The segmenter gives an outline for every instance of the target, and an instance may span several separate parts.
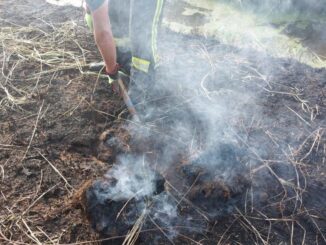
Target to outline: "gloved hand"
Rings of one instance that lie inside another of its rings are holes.
[[[118,81],[119,77],[119,69],[122,67],[117,63],[115,66],[114,70],[109,72],[105,68],[106,75],[108,75],[109,84],[112,86],[112,89],[114,93],[119,94],[119,92],[120,94]]]
[[[119,94],[119,88],[118,79],[122,78],[125,81],[129,79],[128,73],[124,71],[121,66],[117,63],[112,71],[108,71],[105,66],[104,62],[101,62],[97,63],[92,63],[88,66],[90,71],[96,72],[100,72],[108,77],[108,81],[112,88],[115,93]]]
[[[108,71],[106,67],[105,70],[106,75],[108,75],[109,80],[109,84],[112,84],[118,80],[119,76],[119,69],[122,67],[117,63],[112,71]]]

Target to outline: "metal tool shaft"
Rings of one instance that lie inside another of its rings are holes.
[[[127,90],[122,79],[120,77],[117,82],[118,82],[119,87],[121,96],[123,98],[124,102],[128,109],[130,113],[133,117],[134,120],[139,122],[140,121],[136,110],[134,104],[133,104],[131,99],[129,95],[128,94]]]

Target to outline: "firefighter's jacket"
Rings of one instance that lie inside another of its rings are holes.
[[[163,8],[164,0],[109,0],[109,13],[113,34],[115,38],[118,49],[129,50],[131,51],[131,60],[133,68],[145,73],[147,73],[154,69],[159,59],[157,49],[158,32],[160,24]],[[88,10],[85,17],[87,23],[91,29],[92,27],[92,22],[90,13]]]

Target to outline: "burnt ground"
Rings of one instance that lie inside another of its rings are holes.
[[[95,75],[82,73],[84,63],[100,60],[91,35],[84,26],[82,12],[76,8],[51,6],[41,1],[15,1],[5,0],[0,3],[1,47],[2,68],[0,94],[0,128],[1,132],[0,149],[0,243],[8,244],[96,244],[95,240],[101,239],[91,228],[83,212],[82,192],[93,180],[100,177],[106,172],[116,153],[111,149],[103,148],[103,132],[107,130],[118,135],[126,135],[124,130],[126,111],[120,99],[112,93],[110,87]],[[239,208],[225,217],[220,217],[209,224],[204,234],[180,237],[175,244],[325,244],[326,222],[325,197],[326,171],[325,161],[326,147],[325,137],[326,113],[326,69],[315,69],[292,60],[276,59],[251,52],[246,52],[230,47],[214,48],[218,44],[198,39],[211,61],[216,59],[215,69],[207,80],[208,90],[221,86],[214,83],[216,77],[230,81],[225,89],[238,95],[245,90],[255,92],[255,106],[250,103],[244,105],[247,116],[238,115],[236,121],[226,117],[225,121],[237,129],[235,141],[247,150],[243,161],[250,162],[251,187],[243,194]],[[189,199],[200,204],[204,197],[197,199],[196,191],[205,196],[225,187],[214,186],[196,186],[190,192]],[[155,237],[162,235],[159,231],[142,233],[140,244],[150,244],[155,240],[159,245],[171,242]],[[176,57],[187,57],[177,53],[173,43],[169,46]],[[174,66],[194,65],[190,59]],[[223,55],[229,63],[218,62]],[[225,67],[234,67],[231,73]]]
[[[121,100],[111,93],[111,88],[103,81],[97,82],[97,75],[81,75],[78,62],[100,61],[100,57],[95,48],[92,36],[84,26],[82,11],[71,7],[56,7],[40,1],[2,1],[0,9],[2,43],[1,48],[2,71],[1,80],[2,88],[0,93],[1,107],[0,117],[1,139],[0,149],[1,177],[0,219],[1,227],[0,244],[69,243],[94,240],[94,235],[79,210],[71,210],[69,203],[74,192],[86,181],[102,175],[106,170],[107,164],[102,162],[97,150],[100,134],[106,129],[120,123],[119,115],[123,110]],[[5,86],[8,90],[8,96],[4,90]],[[14,100],[23,97],[21,101]]]

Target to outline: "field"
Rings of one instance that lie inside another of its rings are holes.
[[[143,230],[137,230],[137,244],[180,244],[326,244],[326,68],[316,68],[289,58],[277,58],[251,50],[246,50],[195,35],[191,37],[166,30],[162,47],[163,59],[157,74],[157,83],[150,98],[150,108],[138,109],[149,124],[144,126],[131,122],[122,99],[113,92],[106,80],[87,70],[87,64],[101,60],[91,34],[85,26],[82,11],[76,8],[50,5],[40,0],[25,0],[21,1],[3,0],[0,4],[0,55],[1,59],[0,94],[0,244],[119,244],[127,237],[132,245],[130,234],[113,234],[99,228],[99,220],[94,219],[94,210],[88,207],[90,200],[85,200],[85,191],[95,179],[100,179],[116,161],[117,155],[143,153],[152,162],[165,162],[158,170],[165,181],[165,192],[176,198],[175,205],[179,212],[178,221],[169,220],[169,224],[150,219],[142,224]],[[223,170],[223,177],[211,177],[210,173],[216,171],[211,166],[212,156]],[[96,211],[104,219],[112,216],[99,204]],[[119,146],[110,145],[107,140],[111,137],[118,140]],[[201,92],[192,96],[198,85],[188,81],[198,81]],[[118,216],[130,205],[129,201],[123,203]],[[211,113],[211,108],[220,108],[218,115]]]

